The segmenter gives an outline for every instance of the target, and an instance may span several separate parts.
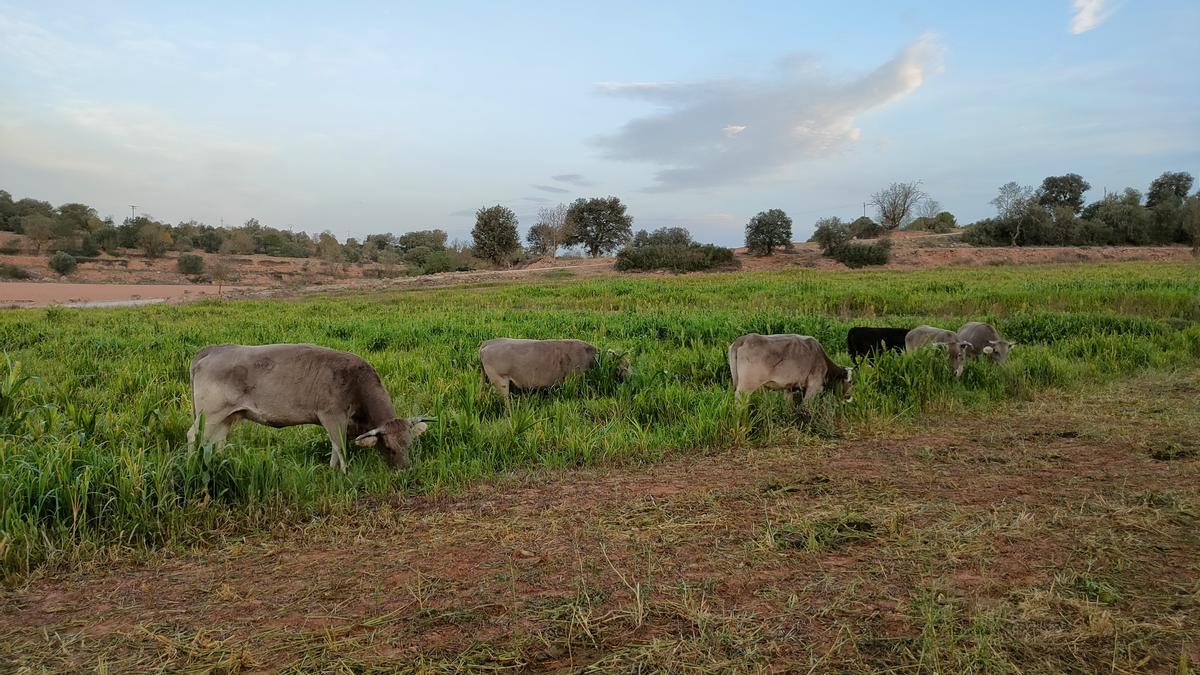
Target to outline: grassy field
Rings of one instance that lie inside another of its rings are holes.
[[[1200,270],[1192,263],[949,269],[907,272],[796,272],[487,285],[367,296],[352,295],[289,301],[219,302],[113,310],[13,310],[0,315],[0,465],[0,569],[10,580],[42,565],[166,546],[189,545],[348,508],[365,495],[451,491],[480,478],[528,468],[655,461],[671,452],[791,444],[903,428],[923,414],[978,410],[1000,401],[1027,399],[1038,390],[1081,387],[1146,370],[1193,366],[1200,358]],[[191,420],[187,367],[198,348],[218,343],[312,342],[361,354],[378,369],[401,414],[436,415],[441,421],[418,443],[413,471],[394,473],[373,452],[354,453],[348,475],[329,471],[327,439],[318,427],[274,431],[247,423],[236,428],[226,451],[188,450],[183,439]],[[967,320],[988,320],[1020,345],[1002,368],[974,362],[957,382],[935,354],[888,358],[856,375],[855,401],[846,406],[828,396],[808,410],[795,409],[783,394],[763,393],[744,412],[733,405],[724,350],[739,334],[792,332],[816,336],[842,364],[846,330],[853,325],[937,325],[954,329]],[[604,375],[571,382],[557,391],[518,398],[510,414],[482,382],[476,354],[479,342],[494,337],[579,337],[630,353],[636,375],[622,384]]]

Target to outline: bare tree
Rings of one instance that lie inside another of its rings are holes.
[[[537,222],[532,226],[527,234],[528,249],[533,255],[548,255],[553,258],[557,256],[558,249],[563,246],[569,237],[567,230],[566,220],[569,207],[561,203],[555,206],[539,208],[537,216]]]
[[[919,181],[903,183],[893,183],[887,188],[873,195],[869,202],[876,207],[881,225],[887,230],[894,230],[905,224],[911,218],[914,207],[929,196],[921,190]]]
[[[932,198],[926,198],[919,204],[917,211],[917,216],[923,218],[934,219],[942,210],[940,203]]]

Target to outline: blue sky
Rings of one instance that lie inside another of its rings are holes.
[[[619,195],[640,228],[684,224],[703,240],[739,245],[745,222],[760,209],[783,208],[793,216],[798,237],[823,215],[858,216],[868,195],[895,180],[920,180],[928,193],[965,222],[989,215],[996,187],[1011,180],[1034,185],[1047,175],[1076,171],[1092,182],[1094,199],[1103,188],[1144,187],[1165,169],[1200,173],[1200,4],[1187,0],[1142,3],[1084,0],[990,3],[715,3],[438,3],[8,3],[0,0],[0,189],[57,203],[82,200],[120,219],[132,204],[162,220],[239,223],[254,216],[265,224],[350,236],[438,227],[465,239],[477,207],[499,203],[513,207],[527,229],[538,207],[583,196]]]

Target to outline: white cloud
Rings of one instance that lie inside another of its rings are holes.
[[[870,73],[848,82],[834,82],[818,76],[807,59],[797,68],[795,59],[784,61],[775,77],[768,79],[735,78],[691,83],[665,82],[603,83],[598,87],[605,93],[651,103],[663,110],[629,121],[615,133],[594,139],[607,158],[645,162],[660,166],[652,191],[665,191],[730,184],[773,173],[797,162],[826,155],[861,136],[854,123],[857,115],[897,101],[921,87],[930,72],[939,69],[941,52],[931,36],[924,36]]]
[[[1111,15],[1113,10],[1107,6],[1106,0],[1072,0],[1074,12],[1070,24],[1070,32],[1077,35],[1091,30],[1107,19]]]
[[[535,184],[531,186],[535,189],[545,192],[557,194],[564,194],[570,192],[569,190],[555,186]]]

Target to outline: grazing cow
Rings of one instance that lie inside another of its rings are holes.
[[[852,400],[852,368],[843,368],[829,359],[819,341],[812,337],[791,334],[763,335],[751,333],[740,337],[729,346],[728,359],[735,396],[739,399],[762,387],[795,392],[803,389],[806,404],[827,388],[835,388],[844,396],[846,401]]]
[[[275,428],[317,423],[327,430],[332,446],[330,466],[346,471],[344,447],[347,431],[359,446],[380,446],[394,468],[408,468],[411,464],[409,448],[413,441],[427,430],[427,423],[435,418],[397,418],[389,396],[374,368],[359,356],[310,344],[278,344],[255,346],[226,344],[203,347],[192,360],[190,370],[195,421],[188,433],[189,444],[194,443],[203,418],[203,440],[222,444],[233,425],[244,419]]]
[[[957,333],[959,339],[968,342],[972,345],[971,357],[981,357],[986,355],[991,361],[998,364],[1004,362],[1008,357],[1009,351],[1016,343],[1001,339],[996,329],[990,324],[978,322],[968,322]]]
[[[497,338],[482,343],[479,350],[479,356],[484,372],[494,389],[507,399],[511,389],[526,390],[544,389],[560,384],[572,373],[589,371],[598,365],[598,349],[592,344],[576,339],[548,340]],[[609,356],[620,357],[617,376],[623,380],[631,374],[628,358],[610,349]]]
[[[960,339],[955,332],[925,325],[910,330],[905,339],[906,351],[914,352],[926,346],[931,345],[947,350],[950,365],[956,377],[961,377],[966,359],[972,349],[971,343]]]
[[[854,327],[849,330],[847,337],[848,352],[852,362],[858,365],[864,357],[872,363],[877,355],[888,350],[902,352],[906,349],[905,339],[910,329],[905,328],[878,327]]]

